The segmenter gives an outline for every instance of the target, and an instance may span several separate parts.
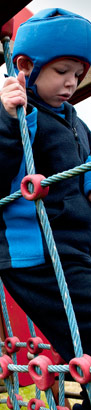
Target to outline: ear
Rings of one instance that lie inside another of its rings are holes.
[[[31,73],[33,69],[33,64],[31,60],[26,56],[19,56],[17,59],[17,67],[19,71],[23,71],[25,75],[26,76],[30,76]]]

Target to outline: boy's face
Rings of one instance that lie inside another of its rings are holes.
[[[60,106],[64,101],[68,101],[76,90],[78,83],[79,76],[83,73],[84,69],[84,64],[78,61],[78,62],[68,59],[60,59],[52,62],[42,68],[35,82],[37,86],[37,91],[39,95],[45,102],[53,107],[60,107]]]

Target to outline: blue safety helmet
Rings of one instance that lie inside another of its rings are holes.
[[[33,16],[24,23],[20,25],[19,29],[18,29],[14,45],[13,54],[13,61],[15,62],[18,56],[23,55],[27,56],[32,61],[33,65],[33,69],[29,79],[29,83],[28,86],[31,87],[35,81],[42,67],[46,64],[60,57],[64,58],[65,57],[74,59],[82,61],[84,64],[84,72],[80,77],[79,82],[81,82],[89,68],[91,64],[91,22],[77,14],[58,8],[53,8],[40,11],[40,12]]]

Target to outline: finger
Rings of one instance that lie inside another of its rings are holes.
[[[12,85],[10,84],[16,83],[17,79],[16,77],[8,77],[5,81],[3,85],[2,89],[7,86]]]
[[[24,75],[23,71],[20,71],[18,75],[17,79],[20,85],[25,89],[26,87],[25,79],[25,75]]]
[[[11,77],[7,78],[5,82],[4,83],[4,84],[1,90],[1,93],[5,91],[3,90],[6,90],[6,92],[13,90],[16,88],[17,90],[17,88],[22,89],[22,87],[25,91],[25,77],[23,72],[20,72],[17,78],[15,77]]]
[[[25,92],[25,88],[19,83],[17,79],[16,80],[15,82],[7,83],[5,84],[1,91],[1,95],[4,94],[6,94],[13,91],[13,93],[16,89],[16,91],[19,90]]]
[[[15,83],[8,86],[3,89],[2,89],[0,97],[2,102],[6,109],[6,104],[8,105],[9,100],[15,97],[19,98],[18,106],[19,104],[22,105],[26,105],[27,99],[26,93],[24,88],[17,82],[17,84],[15,84]],[[20,98],[21,99],[23,98],[24,103],[20,102]]]
[[[5,107],[12,107],[14,104],[14,106],[21,105],[25,105],[26,107],[26,101],[24,93],[19,94],[19,93],[16,92],[14,95],[13,93],[8,95],[7,97],[7,95],[3,97],[2,101]]]

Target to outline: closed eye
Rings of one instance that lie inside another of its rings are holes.
[[[64,70],[56,70],[58,69],[54,70],[59,74],[64,74],[68,71]]]

